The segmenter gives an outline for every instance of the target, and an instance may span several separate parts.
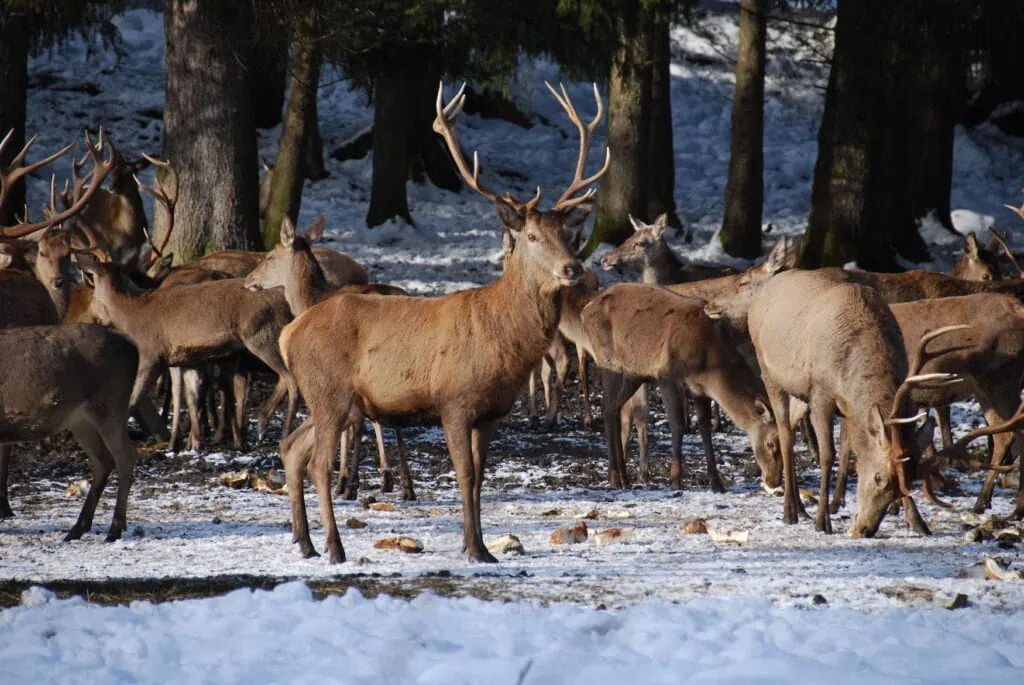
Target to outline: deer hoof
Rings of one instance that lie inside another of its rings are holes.
[[[467,555],[469,561],[476,563],[498,563],[498,561],[486,548],[470,550]]]
[[[410,488],[403,488],[401,499],[404,501],[415,501],[416,497],[415,492]]]
[[[357,499],[358,483],[346,483],[342,496],[342,498],[346,500],[353,501]]]
[[[306,539],[299,540],[300,552],[303,558],[307,559],[321,556],[315,549],[311,541],[308,538]]]
[[[392,473],[389,471],[384,471],[381,475],[380,493],[391,493],[394,489],[394,479]]]
[[[712,480],[710,483],[710,488],[712,492],[717,493],[723,493],[727,492],[727,490],[720,480]]]
[[[978,514],[983,514],[990,506],[990,501],[986,501],[985,497],[979,497],[972,509],[973,513]]]
[[[333,565],[343,563],[347,560],[344,551],[344,549],[339,546],[339,548],[334,550],[330,550],[329,555],[329,564]]]
[[[67,533],[63,540],[64,542],[68,542],[80,540],[83,535],[85,531],[77,526],[75,526]]]
[[[816,522],[816,531],[827,534],[832,534],[833,530],[830,518],[826,517],[823,519],[819,518]]]
[[[830,503],[829,512],[834,515],[838,513],[841,508],[845,506],[845,501],[842,499],[833,499]]]

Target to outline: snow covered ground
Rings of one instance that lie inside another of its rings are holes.
[[[660,421],[651,444],[659,474],[655,484],[620,493],[603,487],[604,442],[570,418],[566,429],[551,435],[529,431],[518,413],[496,439],[483,498],[485,538],[513,532],[527,551],[490,569],[467,565],[459,551],[461,516],[439,429],[410,430],[409,442],[419,498],[383,511],[337,500],[338,520],[359,517],[368,527],[341,531],[350,562],[333,568],[322,559],[302,560],[290,540],[286,496],[217,486],[216,474],[248,466],[263,472],[276,465],[274,444],[246,454],[192,455],[174,462],[158,452],[144,454],[129,506],[129,535],[110,546],[101,542],[113,504],[111,485],[97,512],[96,531],[77,544],[60,543],[82,500],[63,494],[72,477],[11,482],[15,519],[0,522],[0,579],[37,582],[253,576],[286,580],[369,580],[414,586],[444,578],[446,597],[423,596],[411,602],[349,594],[315,603],[302,583],[289,583],[272,592],[238,591],[222,598],[104,608],[29,589],[21,606],[0,611],[1,680],[50,682],[93,672],[103,681],[222,682],[337,680],[344,682],[621,682],[624,675],[645,682],[711,681],[778,682],[824,677],[841,682],[1019,682],[1024,662],[1024,583],[956,578],[958,572],[989,554],[1021,569],[1020,548],[965,542],[962,532],[980,520],[969,512],[980,474],[968,476],[951,512],[920,503],[935,535],[924,539],[890,516],[875,540],[849,539],[850,507],[836,516],[837,536],[817,535],[812,524],[782,525],[780,502],[757,489],[748,442],[734,430],[714,436],[730,491],[716,496],[695,478],[681,495],[666,488],[667,427]],[[432,295],[493,280],[501,243],[490,205],[469,191],[457,195],[410,183],[410,207],[417,226],[362,227],[370,189],[371,162],[327,160],[331,178],[306,187],[300,226],[326,211],[332,244],[366,264],[373,278]],[[29,129],[40,134],[39,151],[54,149],[103,123],[124,153],[159,152],[160,122],[150,114],[162,106],[162,17],[149,11],[131,11],[119,20],[126,56],[87,49],[80,41],[32,60],[30,93]],[[694,242],[671,236],[680,252],[692,258],[723,260],[713,236],[720,219],[728,156],[731,63],[738,29],[733,14],[715,12],[693,27],[673,30],[673,86],[677,202]],[[805,223],[826,74],[811,29],[770,30],[765,139],[766,219],[778,234],[798,235]],[[518,103],[536,118],[531,130],[464,114],[459,125],[465,147],[478,150],[489,184],[526,195],[539,183],[549,198],[558,194],[572,173],[576,134],[542,84],[559,79],[557,64],[526,64],[512,91]],[[957,226],[1018,228],[1001,203],[1015,201],[1024,181],[1020,144],[985,128],[958,131],[953,189]],[[321,90],[321,120],[328,151],[372,121],[365,97],[335,78]],[[633,538],[622,544],[550,546],[549,532],[596,509],[590,529],[632,528]],[[699,515],[716,528],[749,531],[749,542],[739,546],[681,533],[682,522]],[[425,543],[419,556],[375,548],[376,539],[407,534]],[[683,449],[694,473],[702,473],[699,439],[688,435]],[[584,117],[593,107],[588,84],[568,84]],[[315,544],[323,549],[314,494],[307,491]],[[278,131],[261,132],[260,149],[272,159]],[[954,413],[960,432],[978,418],[965,406]],[[1008,514],[1010,491],[998,488],[994,514]],[[942,610],[958,593],[968,597],[966,610]],[[89,82],[101,87],[98,96],[67,89]],[[801,486],[817,488],[817,473],[807,468]],[[366,466],[363,483],[375,484],[376,469]]]

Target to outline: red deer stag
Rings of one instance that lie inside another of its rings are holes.
[[[574,179],[550,211],[537,211],[540,192],[524,203],[490,190],[481,182],[477,157],[469,170],[453,126],[465,102],[464,88],[442,109],[443,84],[438,92],[434,130],[443,136],[460,172],[469,186],[493,202],[502,224],[510,231],[516,243],[503,275],[491,284],[436,298],[391,297],[338,293],[310,309],[282,332],[281,349],[309,407],[316,440],[312,455],[291,449],[294,440],[284,440],[281,449],[292,507],[293,533],[304,557],[317,555],[309,536],[302,485],[307,464],[317,489],[330,563],[345,561],[330,496],[331,462],[342,431],[364,417],[391,422],[436,417],[441,421],[456,474],[463,506],[463,549],[471,561],[496,562],[482,541],[480,498],[488,447],[501,418],[511,410],[532,371],[549,347],[559,324],[561,289],[578,283],[584,268],[565,246],[565,230],[581,231],[596,189],[590,188],[607,170],[609,156],[598,173],[584,179],[589,144],[599,119],[583,125],[574,109],[566,108],[582,136]]]

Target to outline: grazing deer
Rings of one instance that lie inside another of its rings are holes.
[[[298,235],[290,218],[285,217],[282,222],[279,243],[245,279],[246,288],[256,291],[282,287],[293,316],[297,317],[335,291],[329,284],[311,247],[323,234],[325,219],[322,214],[302,235]],[[356,499],[358,485],[359,436],[353,427],[343,438],[341,462],[339,468],[338,494],[343,490],[346,499]],[[399,457],[403,500],[414,500],[415,496],[401,429],[395,428]],[[394,479],[386,456],[380,422],[373,421],[381,469],[381,492],[392,492]],[[343,286],[340,291],[366,294],[407,295],[404,290],[381,284]],[[295,439],[293,450],[300,444],[308,451],[313,447],[312,423],[305,423],[300,429],[308,432],[307,436]],[[354,448],[354,455],[350,455],[349,444]]]
[[[920,456],[907,432],[914,418],[904,419],[909,391],[916,386],[939,386],[952,380],[946,375],[918,375],[929,341],[955,328],[940,328],[922,337],[911,358],[910,366],[898,324],[882,297],[870,288],[840,282],[821,272],[795,271],[780,273],[782,266],[774,263],[770,268],[745,273],[734,292],[718,296],[705,307],[712,318],[728,318],[733,325],[748,328],[780,433],[784,478],[784,522],[792,524],[803,511],[798,492],[793,454],[793,421],[808,413],[817,439],[821,476],[821,491],[816,520],[816,530],[832,533],[828,495],[834,452],[831,424],[837,411],[843,416],[854,452],[858,453],[858,510],[850,532],[855,537],[874,536],[890,504],[902,494],[908,520],[917,532],[930,534],[908,490],[904,461]]]
[[[488,447],[501,418],[509,412],[553,338],[559,322],[561,289],[578,283],[584,268],[566,247],[564,234],[582,230],[595,190],[591,187],[606,173],[609,158],[596,174],[584,179],[588,148],[603,111],[595,85],[598,116],[584,125],[566,95],[559,99],[579,130],[581,141],[574,179],[550,211],[537,211],[540,192],[524,203],[492,191],[482,184],[475,155],[472,172],[466,163],[453,125],[465,102],[464,85],[449,104],[442,108],[443,84],[438,91],[433,129],[442,135],[459,170],[469,186],[494,203],[498,217],[516,241],[503,275],[491,284],[435,298],[391,297],[338,293],[305,312],[281,333],[281,350],[306,399],[316,440],[312,455],[292,450],[293,441],[285,440],[281,447],[291,501],[294,538],[306,558],[317,554],[310,539],[301,482],[308,463],[317,490],[331,564],[345,561],[330,496],[331,462],[342,431],[363,418],[393,421],[438,417],[443,427],[462,498],[464,551],[472,561],[497,562],[482,541],[480,498]]]
[[[1024,305],[1011,296],[991,293],[983,293],[966,296],[932,299],[890,305],[907,348],[915,348],[930,330],[956,325],[970,327],[950,332],[932,344],[933,357],[922,365],[922,374],[947,373],[962,378],[963,382],[934,388],[914,387],[910,393],[910,402],[917,407],[942,406],[972,398],[977,398],[988,424],[996,425],[1009,421],[1016,411],[1024,378]],[[833,513],[843,504],[850,449],[842,440],[845,431],[841,431],[840,462],[832,508]],[[992,467],[997,467],[1005,462],[1015,437],[1021,442],[1024,437],[1019,431],[995,433]],[[989,473],[973,508],[977,514],[989,507],[998,472],[993,468]],[[1024,512],[1024,501],[1019,496],[1014,516],[1019,518]],[[933,498],[924,479],[926,494]]]
[[[673,391],[666,393],[666,408],[673,434],[673,461],[670,478],[674,487],[681,487],[683,468],[679,437],[682,432],[679,422],[681,408],[672,404],[686,388],[694,398],[713,398],[750,437],[755,458],[769,487],[777,487],[780,479],[778,433],[760,381],[725,336],[721,326],[710,320],[703,311],[704,300],[679,296],[659,287],[637,284],[617,284],[598,295],[582,310],[582,323],[599,367],[610,372],[605,374],[604,420],[609,454],[609,475],[613,486],[628,486],[628,480],[619,432],[621,424],[620,409],[645,381],[652,381]],[[725,490],[718,473],[711,438],[710,406],[705,399],[696,403],[711,488],[718,493]]]
[[[111,471],[116,468],[118,475],[118,490],[112,522],[106,537],[107,542],[119,539],[126,527],[127,502],[137,456],[126,430],[132,385],[139,353],[127,338],[102,326],[86,324],[72,324],[0,330],[0,345],[5,351],[0,362],[0,442],[38,441],[66,429],[71,431],[92,462],[93,482],[77,521],[65,537],[65,541],[76,540],[91,529],[94,513]]]
[[[92,312],[101,322],[124,331],[140,349],[139,369],[132,395],[132,406],[139,402],[163,366],[189,367],[232,358],[248,350],[277,373],[288,393],[288,407],[283,429],[286,435],[295,412],[298,393],[294,380],[284,365],[276,345],[281,330],[292,318],[282,295],[270,292],[254,293],[246,289],[241,279],[215,280],[140,293],[133,292],[120,268],[115,264],[99,261],[93,254],[78,253],[78,262],[94,290]],[[237,435],[244,435],[246,425],[232,426]],[[269,420],[266,407],[260,423]],[[236,414],[236,423],[240,414],[244,419],[244,409]]]

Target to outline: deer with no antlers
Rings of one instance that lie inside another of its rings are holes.
[[[581,139],[575,178],[550,211],[537,211],[540,192],[525,204],[490,190],[482,183],[475,154],[472,172],[463,155],[453,125],[464,104],[464,86],[447,106],[442,107],[442,84],[438,92],[434,130],[443,136],[456,164],[469,186],[492,202],[502,223],[516,241],[503,275],[489,285],[435,298],[391,297],[338,293],[305,312],[282,332],[281,350],[308,404],[316,442],[311,455],[292,449],[293,440],[284,440],[281,448],[292,506],[293,533],[304,557],[316,555],[309,533],[301,482],[307,465],[317,490],[331,564],[345,561],[330,498],[331,462],[342,431],[364,417],[392,422],[440,418],[460,489],[463,511],[463,549],[471,561],[497,562],[483,543],[480,515],[480,498],[488,447],[500,421],[511,409],[535,367],[551,343],[559,322],[561,289],[579,282],[583,267],[565,246],[564,231],[581,231],[595,190],[590,187],[606,172],[608,162],[595,174],[584,179],[589,144],[598,119],[580,127]]]
[[[728,317],[733,325],[748,328],[780,433],[784,482],[784,522],[795,523],[804,510],[798,495],[793,450],[793,413],[809,415],[817,440],[821,474],[821,491],[816,520],[817,531],[832,533],[828,495],[834,452],[832,437],[833,418],[837,411],[843,416],[858,463],[857,514],[849,532],[858,538],[874,536],[890,504],[902,495],[908,521],[919,533],[930,534],[909,492],[905,461],[921,457],[909,432],[913,418],[906,418],[908,394],[913,387],[940,386],[953,380],[946,374],[918,374],[927,356],[925,348],[932,339],[959,327],[940,328],[921,337],[909,362],[898,323],[880,294],[868,288],[838,281],[820,272],[794,271],[779,273],[781,267],[743,274],[734,292],[717,297],[705,307],[710,317]]]
[[[322,237],[326,219],[322,215],[301,235],[297,235],[294,224],[288,216],[282,220],[279,243],[245,279],[245,287],[255,291],[282,287],[293,316],[297,317],[337,290],[331,287],[312,249],[312,245]],[[356,499],[358,485],[358,472],[361,432],[352,427],[342,438],[342,443],[337,494],[344,493],[346,499]],[[401,429],[395,428],[403,500],[414,500],[415,496]],[[381,424],[373,420],[381,471],[381,492],[392,492],[393,478],[384,448]],[[382,284],[344,285],[339,292],[390,295],[407,295],[402,289]],[[305,433],[292,441],[292,450],[310,451],[315,441],[311,423],[304,423],[299,430]]]

